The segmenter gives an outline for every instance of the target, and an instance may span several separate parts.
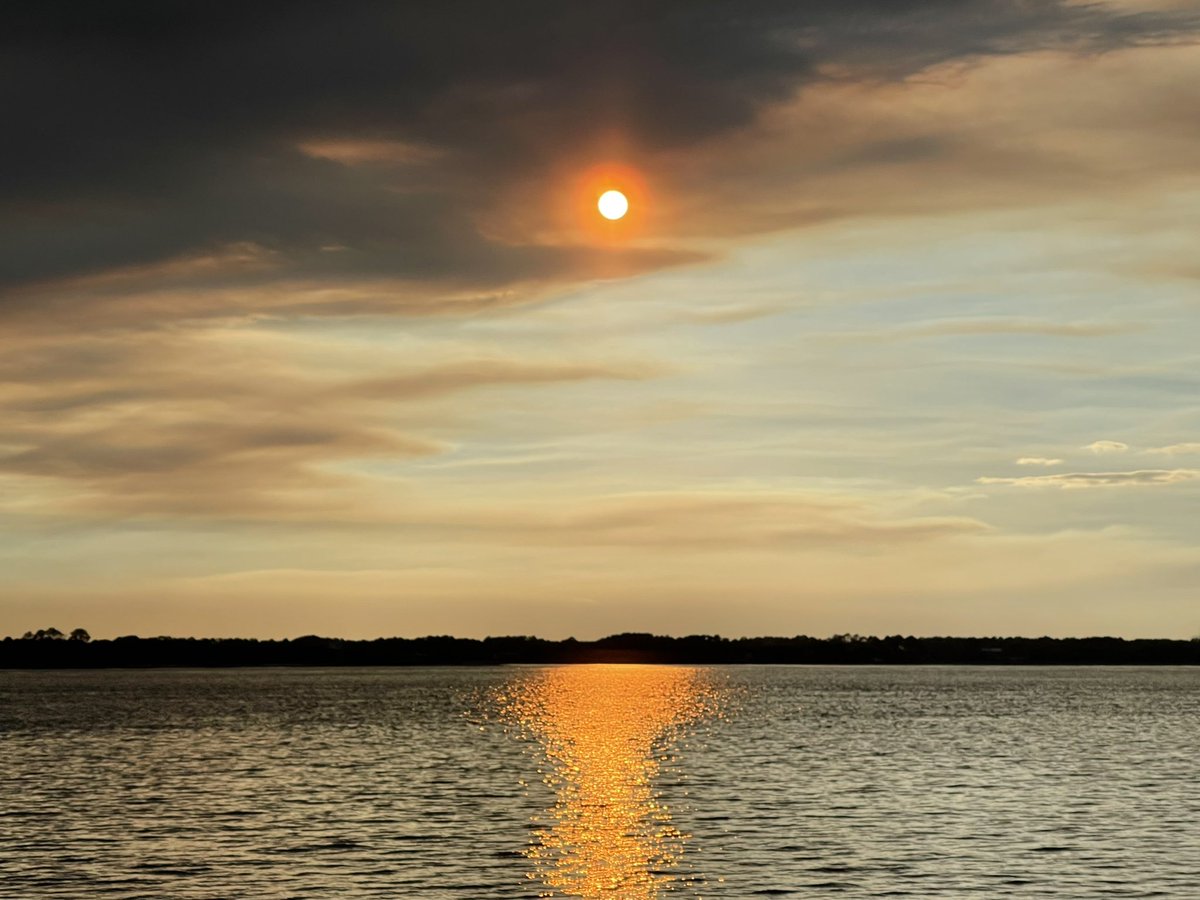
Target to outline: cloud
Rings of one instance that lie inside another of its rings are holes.
[[[317,159],[324,159],[347,165],[377,165],[402,166],[417,165],[435,160],[439,154],[433,149],[400,141],[361,139],[357,140],[317,139],[299,142],[298,147],[304,154]]]
[[[1200,453],[1200,442],[1184,442],[1156,448],[1148,448],[1144,452],[1150,454],[1157,454],[1170,456]]]
[[[976,479],[978,484],[991,485],[1006,485],[1031,488],[1050,487],[1071,489],[1101,487],[1163,485],[1177,484],[1200,478],[1200,470],[1188,469],[1168,470],[1139,470],[1120,472],[1095,472],[1065,473],[1037,476],[1009,477],[996,477],[986,476]]]
[[[1016,460],[1016,465],[1027,466],[1037,466],[1050,467],[1059,465],[1063,463],[1063,459],[1040,457],[1021,457]]]
[[[894,330],[886,335],[891,338],[911,338],[945,336],[1006,335],[1030,335],[1052,337],[1083,338],[1105,337],[1129,333],[1139,329],[1135,324],[1108,323],[1070,322],[1059,323],[1039,320],[1038,319],[960,319],[940,321],[924,325]]]
[[[982,318],[958,318],[931,322],[924,324],[846,333],[837,336],[859,340],[887,342],[922,339],[931,337],[982,336],[1005,335],[1074,338],[1099,338],[1126,334],[1141,330],[1142,326],[1132,323],[1056,322],[1035,319],[1015,318],[990,319]]]
[[[789,102],[765,109],[759,122],[743,131],[718,137],[689,155],[680,155],[676,181],[688,186],[710,180],[686,206],[687,220],[698,234],[708,230],[735,236],[751,229],[819,228],[844,221],[984,212],[1054,210],[1085,203],[1103,211],[1084,217],[1072,212],[1072,227],[1098,231],[1115,220],[1126,238],[1131,194],[1175,195],[1192,183],[1197,163],[1186,148],[1200,138],[1200,119],[1179,113],[1200,108],[1200,89],[1186,75],[1195,69],[1200,47],[1182,43],[1171,46],[1134,46],[1098,56],[1047,50],[974,59],[970,66],[948,62],[898,83],[846,74],[842,80],[809,84]],[[1122,323],[1068,322],[1062,336],[1095,336],[1094,327],[1121,329]]]
[[[453,362],[417,372],[394,374],[354,382],[339,388],[338,392],[354,397],[393,399],[433,396],[474,388],[494,386],[551,384],[599,379],[644,380],[662,371],[651,366],[631,364],[627,365],[524,361],[496,357]]]
[[[360,1],[331,8],[270,2],[252,12],[230,3],[126,9],[120,15],[89,5],[19,3],[7,12],[0,53],[6,83],[25,86],[5,95],[5,120],[14,123],[0,152],[0,287],[7,305],[31,314],[47,306],[35,288],[225,254],[222,248],[254,246],[258,264],[229,260],[204,272],[177,272],[177,292],[192,284],[213,292],[181,304],[184,315],[207,315],[206,300],[241,314],[270,310],[326,314],[358,310],[353,294],[368,293],[375,311],[456,310],[455,295],[531,297],[531,286],[626,274],[704,257],[679,243],[692,226],[718,234],[715,218],[691,216],[687,206],[720,205],[720,182],[687,174],[704,147],[745,130],[813,85],[899,84],[934,67],[1058,48],[1088,54],[1179,40],[1197,33],[1200,15],[1191,10],[1129,10],[1055,0],[1032,4],[1008,0],[871,0],[853,6],[822,0],[801,3],[625,2],[585,6],[525,0],[501,6],[455,1],[431,9]],[[651,215],[660,246],[606,247],[564,226],[553,205],[583,167],[614,160],[635,163],[671,193]],[[954,146],[946,134],[873,136],[848,123],[853,145],[825,164],[851,171],[944,157]],[[141,305],[145,317],[178,315],[173,302]],[[725,216],[722,227],[762,227],[750,215]],[[342,293],[327,305],[311,296],[321,285]],[[406,285],[423,290],[423,305],[406,300]],[[745,199],[780,196],[777,183]]]
[[[809,547],[836,545],[861,548],[924,541],[988,531],[987,525],[968,517],[896,517],[850,499],[800,493],[736,491],[680,491],[650,493],[604,498],[585,505],[579,512],[524,519],[520,511],[505,514],[506,523],[529,539],[558,543],[644,547],[692,547],[712,550],[778,546]]]
[[[1110,440],[1098,440],[1082,448],[1088,450],[1097,455],[1114,454],[1120,454],[1128,451],[1129,446],[1122,442]]]
[[[741,323],[777,315],[785,311],[786,307],[781,304],[747,303],[732,303],[700,309],[683,309],[676,312],[671,316],[671,320],[680,322],[705,325]]]
[[[491,353],[442,351],[435,362],[415,358],[407,365],[355,358],[354,348],[229,329],[187,330],[162,334],[127,333],[68,340],[49,337],[12,345],[0,364],[0,477],[19,480],[24,494],[44,497],[42,515],[298,518],[344,515],[370,501],[373,479],[354,471],[352,463],[382,459],[391,465],[446,452],[445,424],[471,416],[464,393],[507,387],[545,387],[599,380],[651,378],[663,370],[643,363],[531,356],[519,359]]]
[[[422,267],[437,260],[426,256],[405,275],[381,275],[353,249],[342,245],[323,245],[309,268],[257,245],[237,245],[199,256],[191,256],[10,290],[0,302],[0,331],[66,332],[240,320],[381,316],[426,317],[467,317],[504,311],[545,300],[549,284],[559,278],[590,280],[623,278],[710,259],[710,254],[669,248],[567,246],[555,248],[525,248],[529,257],[554,257],[553,263],[492,273],[494,281],[481,280],[470,264],[471,247],[463,245],[457,280],[446,275],[440,281]],[[449,270],[454,251],[447,247],[440,249]]]

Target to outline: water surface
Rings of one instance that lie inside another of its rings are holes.
[[[590,667],[559,668],[0,672],[0,898],[310,898],[727,897],[1178,897],[1200,897],[1200,672],[1188,668]]]

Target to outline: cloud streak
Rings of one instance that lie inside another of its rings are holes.
[[[1125,334],[1138,330],[1138,326],[1131,324],[1074,322],[1060,323],[1029,319],[960,319],[939,322],[898,330],[891,333],[889,337],[914,339],[923,337],[1004,335],[1079,338],[1096,338]]]
[[[593,545],[619,545],[644,548],[687,547],[710,550],[777,547],[808,548],[830,546],[867,548],[926,541],[987,532],[987,525],[967,517],[927,516],[889,516],[851,499],[778,492],[711,492],[648,493],[602,499],[578,513],[522,523],[521,513],[504,519],[530,539]]]
[[[166,515],[216,517],[314,517],[345,513],[369,496],[368,480],[345,469],[345,464],[378,458],[394,463],[447,451],[447,442],[426,432],[467,414],[460,401],[465,393],[515,387],[543,388],[591,381],[648,379],[662,370],[646,364],[481,355],[445,354],[442,362],[401,366],[373,364],[373,374],[363,377],[329,376],[298,368],[292,356],[306,345],[230,332],[188,333],[147,339],[140,334],[66,341],[46,339],[17,346],[0,364],[0,475],[35,479],[52,487],[71,485],[71,493],[45,508],[60,515]]]
[[[1150,454],[1173,456],[1182,455],[1196,454],[1200,453],[1200,442],[1185,442],[1154,448],[1148,448],[1144,452]]]
[[[1045,487],[1073,489],[1139,486],[1175,485],[1200,478],[1200,470],[1190,469],[1149,469],[1128,471],[1060,473],[1036,476],[1002,477],[985,476],[977,479],[977,483],[985,485],[1005,485],[1026,488],[1038,488]]]

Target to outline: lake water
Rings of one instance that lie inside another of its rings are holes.
[[[546,668],[0,672],[0,898],[492,898],[843,897],[989,898],[1200,897],[1200,671],[1194,669],[580,666]]]

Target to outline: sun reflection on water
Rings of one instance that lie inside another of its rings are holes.
[[[539,742],[549,763],[542,779],[555,791],[555,801],[546,817],[535,817],[533,838],[526,852],[544,886],[543,896],[652,900],[665,891],[674,892],[699,880],[680,866],[687,837],[672,824],[670,811],[656,792],[655,781],[663,765],[674,761],[672,746],[685,726],[720,714],[721,694],[704,670],[684,667],[595,665],[553,668],[524,673],[499,699],[506,716]]]

